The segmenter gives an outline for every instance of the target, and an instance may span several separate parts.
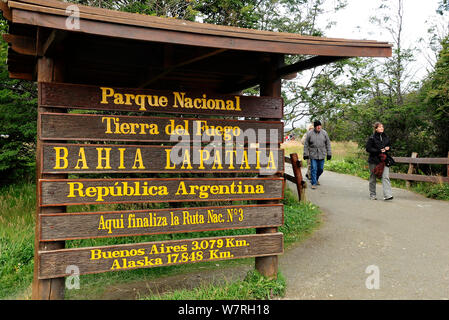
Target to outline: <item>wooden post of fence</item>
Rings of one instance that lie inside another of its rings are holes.
[[[447,165],[447,177],[449,177],[449,162]],[[448,153],[448,159],[449,157],[449,151]]]
[[[415,169],[415,164],[410,162],[407,174],[413,174],[413,173]],[[411,185],[411,180],[407,180],[406,183],[406,188],[409,189]],[[418,154],[416,152],[412,152],[411,158],[417,158]]]
[[[298,194],[298,200],[301,201],[305,201],[305,194],[303,186],[303,182],[301,168],[302,164],[297,154],[293,152],[290,156],[293,171],[296,181],[297,190]]]

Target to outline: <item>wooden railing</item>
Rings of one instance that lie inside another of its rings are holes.
[[[411,157],[392,157],[398,163],[408,163],[409,165],[408,174],[398,173],[390,173],[390,179],[398,179],[407,180],[407,186],[409,186],[410,181],[416,181],[438,183],[443,183],[441,182],[449,183],[449,152],[447,158],[418,158],[417,153],[413,153]],[[428,164],[447,165],[447,170],[446,177],[442,176],[430,176],[415,174],[414,173],[418,164]]]
[[[294,183],[296,185],[298,194],[298,200],[301,201],[305,201],[305,192],[306,184],[304,180],[303,182],[301,169],[302,163],[297,154],[296,153],[292,153],[289,157],[285,157],[285,162],[291,164],[292,166],[294,176],[284,173],[284,178],[289,181]]]

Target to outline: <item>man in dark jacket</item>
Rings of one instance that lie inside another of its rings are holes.
[[[314,121],[314,130],[310,130],[307,134],[304,143],[304,150],[303,157],[305,161],[310,158],[311,162],[311,179],[312,189],[316,189],[316,185],[320,185],[318,181],[320,176],[323,172],[324,168],[324,159],[331,160],[331,143],[327,133],[321,126],[321,121]]]
[[[374,134],[370,136],[366,144],[366,150],[369,154],[368,160],[370,173],[369,184],[370,199],[376,200],[376,179],[375,168],[381,163],[382,159],[382,155],[386,156],[391,147],[389,138],[384,132],[384,126],[379,122],[374,123]],[[389,180],[389,167],[386,165],[384,165],[381,179],[383,188],[384,200],[393,200],[390,178]]]

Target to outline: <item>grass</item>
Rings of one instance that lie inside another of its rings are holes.
[[[14,298],[17,293],[22,292],[27,289],[32,280],[33,274],[34,234],[34,217],[36,196],[35,185],[31,184],[5,187],[0,190],[0,298],[7,299]]]
[[[30,286],[33,278],[34,254],[34,220],[36,200],[35,196],[36,192],[34,183],[24,185],[13,185],[0,189],[0,299],[30,299],[31,291]],[[113,285],[152,280],[160,277],[187,273],[207,269],[217,269],[216,262],[202,262],[198,263],[145,269],[87,275],[80,276],[81,290],[66,290],[66,299],[96,299],[102,295],[106,288]],[[284,202],[284,225],[278,230],[284,233],[285,248],[299,240],[303,239],[317,227],[320,221],[318,208],[311,204],[298,203],[290,190],[286,190]],[[123,237],[66,241],[67,248],[119,244],[213,236],[247,234],[255,233],[255,229],[242,229],[240,230],[227,230],[211,232],[203,232],[132,237]],[[257,299],[266,295],[260,293],[266,285],[272,294],[283,291],[275,288],[285,287],[281,274],[277,280],[261,279],[256,280],[256,275],[250,274],[243,282],[225,284],[220,290],[229,294],[237,287],[243,286],[242,292],[248,292],[234,298]],[[104,211],[117,209],[110,205],[96,206],[85,205],[68,207],[70,212]],[[253,265],[254,259],[249,258],[245,259],[226,260],[220,261],[220,267],[231,267],[244,264]],[[214,299],[212,294],[208,299]]]
[[[281,273],[278,273],[277,279],[270,279],[263,276],[255,270],[250,270],[243,280],[225,283],[224,285],[218,286],[211,284],[204,284],[192,290],[178,290],[160,295],[149,295],[145,297],[141,297],[141,300],[239,300],[270,299],[276,296],[281,296],[285,295],[286,285],[285,279]]]

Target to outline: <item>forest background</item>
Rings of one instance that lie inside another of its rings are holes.
[[[389,33],[393,40],[393,56],[387,59],[353,58],[341,61],[298,74],[295,79],[283,80],[283,95],[285,102],[285,127],[289,128],[299,136],[305,131],[305,121],[320,119],[332,141],[356,141],[362,149],[367,138],[372,132],[372,124],[376,121],[382,121],[391,139],[395,156],[409,156],[416,151],[420,157],[447,157],[449,148],[449,51],[448,24],[429,23],[426,27],[428,38],[416,40],[432,49],[428,74],[422,79],[416,80],[409,67],[422,52],[415,47],[403,46],[403,35],[405,28],[403,18],[407,0],[380,0],[380,6],[369,22]],[[337,23],[331,19],[327,26],[321,28],[317,22],[319,17],[337,12],[347,5],[347,0],[190,0],[168,0],[164,1],[146,0],[75,0],[69,2],[118,10],[224,25],[316,36],[323,36]],[[37,87],[33,82],[9,79],[7,68],[7,43],[1,41],[0,49],[0,187],[19,180],[34,182],[35,164]],[[448,0],[440,0],[433,10],[446,18],[449,14]],[[309,58],[305,56],[286,56],[286,64]],[[0,34],[7,34],[7,22],[2,18],[0,22]],[[258,87],[246,91],[252,94],[258,94]],[[440,165],[441,172],[436,173],[442,173],[446,169]],[[435,174],[435,168],[428,168]]]

